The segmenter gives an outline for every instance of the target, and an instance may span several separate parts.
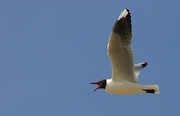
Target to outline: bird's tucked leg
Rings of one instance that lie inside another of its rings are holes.
[[[150,93],[154,94],[155,92],[155,90],[153,89],[142,89],[147,92],[145,93]]]

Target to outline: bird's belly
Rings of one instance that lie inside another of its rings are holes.
[[[108,87],[107,85],[105,89],[107,93],[114,94],[123,94],[121,95],[125,94],[123,95],[129,94],[133,94],[144,93],[146,92],[142,90],[142,86],[136,83],[128,82],[120,82],[122,83],[117,83],[109,84]]]

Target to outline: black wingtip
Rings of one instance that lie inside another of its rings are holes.
[[[146,67],[147,66],[147,62],[145,62],[142,64],[142,68]]]
[[[118,21],[124,18],[130,18],[131,20],[130,11],[130,10],[126,8],[125,8],[119,16],[117,20]]]
[[[129,12],[129,9],[128,8],[124,8],[128,11],[126,12]]]
[[[121,40],[124,45],[130,44],[131,43],[132,33],[131,17],[131,15],[128,9],[124,9],[123,11],[119,16],[114,25],[112,29],[112,32],[119,35],[119,36],[123,39]]]

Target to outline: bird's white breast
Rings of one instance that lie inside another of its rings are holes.
[[[142,90],[142,85],[139,85],[139,84],[128,81],[114,81],[111,79],[107,79],[106,89],[105,87],[105,89],[107,93],[114,94],[135,94],[140,93],[144,93],[146,92]]]

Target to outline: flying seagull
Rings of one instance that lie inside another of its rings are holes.
[[[147,63],[145,62],[140,63],[134,65],[133,53],[132,42],[132,32],[131,19],[131,15],[128,9],[124,9],[124,10],[119,16],[116,22],[115,23],[111,33],[109,39],[107,47],[107,52],[111,62],[112,71],[112,75],[111,79],[107,79],[101,80],[97,82],[93,82],[90,84],[97,84],[98,86],[94,91],[98,89],[105,89],[106,92],[112,94],[120,94],[124,95],[131,94],[150,93],[155,94],[159,94],[160,92],[158,85],[144,85],[138,84],[138,77],[142,68],[146,67]]]

